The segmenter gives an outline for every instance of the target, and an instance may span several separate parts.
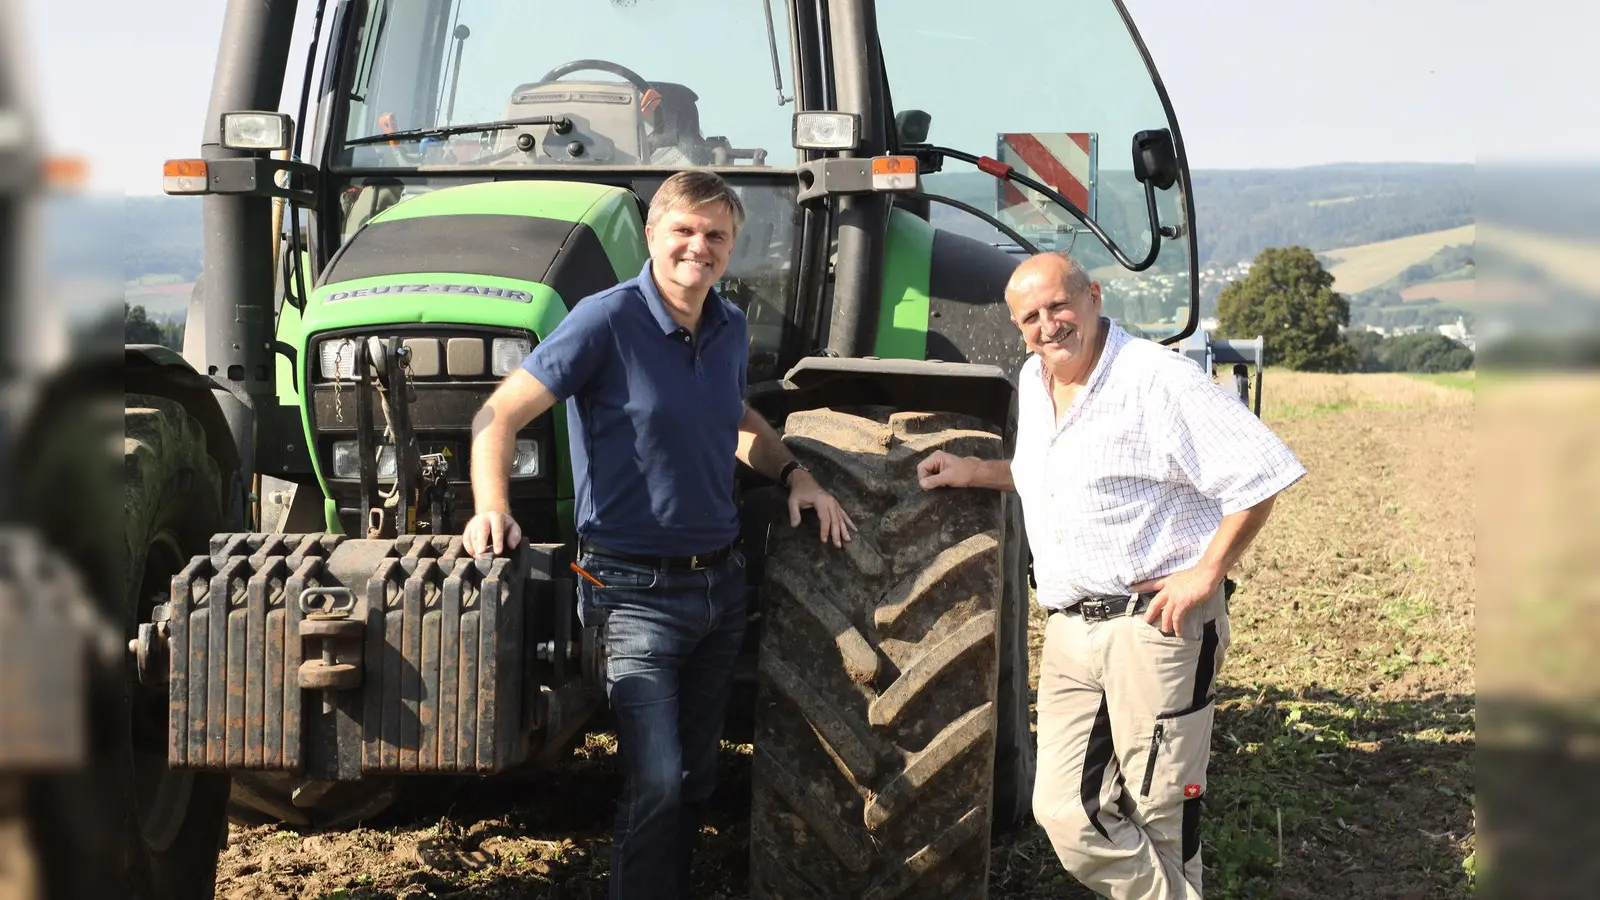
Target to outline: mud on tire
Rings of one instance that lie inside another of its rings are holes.
[[[966,416],[875,410],[812,410],[789,416],[784,442],[841,502],[861,530],[843,551],[821,545],[812,518],[796,530],[777,523],[768,555],[753,762],[752,891],[758,898],[982,897],[986,893],[995,753],[1005,510],[999,492],[975,490],[920,491],[915,465],[934,450],[993,459],[1001,455],[1001,437]]]
[[[161,397],[130,394],[126,398],[124,450],[124,545],[127,588],[123,609],[129,638],[168,592],[172,575],[194,555],[205,553],[210,534],[223,529],[223,491],[217,465],[208,454],[202,426],[177,402]],[[126,798],[123,842],[128,854],[128,886],[135,896],[180,900],[212,897],[217,855],[225,824],[228,778],[224,775],[168,771],[164,766],[166,708],[159,691],[153,695],[131,682],[122,702],[122,727],[140,737],[131,746],[125,737],[116,760],[131,770],[133,785]]]

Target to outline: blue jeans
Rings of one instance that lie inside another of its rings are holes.
[[[747,620],[745,559],[735,550],[725,562],[706,570],[668,572],[584,553],[578,564],[606,585],[603,589],[580,578],[579,617],[587,626],[602,612],[607,653],[607,693],[616,722],[624,789],[618,805],[611,859],[610,899],[688,898],[689,868],[704,806],[715,785],[717,753]]]

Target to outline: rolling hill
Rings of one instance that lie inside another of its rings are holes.
[[[1335,279],[1335,290],[1344,293],[1357,293],[1383,285],[1413,265],[1430,257],[1444,248],[1473,244],[1475,239],[1475,225],[1458,227],[1356,246],[1326,251],[1320,254],[1331,263],[1329,270]]]

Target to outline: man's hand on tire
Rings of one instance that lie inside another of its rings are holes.
[[[469,554],[475,557],[491,553],[499,555],[520,545],[523,535],[519,525],[509,514],[496,511],[487,511],[476,514],[467,524],[463,533],[465,548]]]
[[[969,458],[956,456],[941,450],[933,453],[919,463],[917,470],[920,486],[924,491],[940,487],[953,487],[962,488],[971,486],[977,467],[977,460]]]
[[[825,543],[831,543],[837,548],[842,548],[844,543],[853,540],[852,533],[858,529],[836,498],[820,486],[809,472],[802,469],[795,472],[792,478],[788,501],[792,527],[798,527],[802,517],[802,510],[809,508],[816,510],[820,526],[819,537]]]

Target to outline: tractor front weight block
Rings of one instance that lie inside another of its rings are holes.
[[[460,536],[412,536],[362,541],[336,535],[220,534],[174,578],[168,603],[156,613],[165,656],[170,715],[166,750],[172,768],[303,772],[308,779],[335,781],[404,774],[493,774],[522,762],[531,753],[529,711],[523,694],[540,692],[527,665],[529,606],[553,595],[550,571],[558,546],[521,547],[513,556],[476,560],[465,554]]]

